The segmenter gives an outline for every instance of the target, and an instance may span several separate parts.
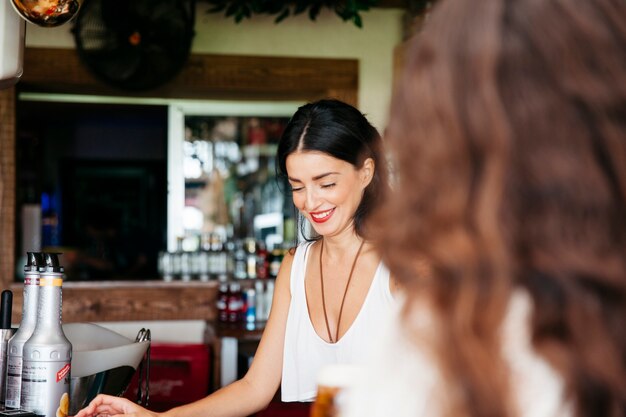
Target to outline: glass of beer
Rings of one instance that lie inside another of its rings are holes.
[[[336,365],[327,365],[319,372],[317,380],[318,389],[315,401],[311,409],[310,417],[341,417],[347,391],[352,387],[359,377],[361,370],[359,367],[352,365]]]

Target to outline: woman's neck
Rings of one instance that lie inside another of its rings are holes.
[[[324,241],[324,247],[325,257],[332,259],[342,259],[346,256],[353,256],[355,252],[363,240],[363,239],[356,234],[352,229],[351,231],[337,235],[323,237]]]

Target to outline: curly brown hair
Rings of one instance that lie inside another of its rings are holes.
[[[410,44],[402,78],[392,100],[391,119],[385,138],[396,173],[395,189],[379,217],[381,246],[384,260],[409,294],[404,321],[410,319],[411,303],[429,303],[439,326],[435,349],[444,378],[454,392],[448,414],[487,417],[514,415],[507,366],[502,357],[499,329],[513,290],[523,288],[531,295],[534,306],[530,324],[533,346],[561,375],[577,416],[626,416],[626,2],[619,0],[440,0],[423,29]],[[418,259],[427,261],[429,273],[421,273]]]

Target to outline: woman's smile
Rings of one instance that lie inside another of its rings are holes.
[[[335,210],[335,208],[332,209],[324,211],[310,212],[311,217],[314,222],[319,223],[323,223],[330,219]]]

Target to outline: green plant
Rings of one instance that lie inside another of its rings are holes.
[[[362,27],[362,21],[360,12],[367,11],[373,6],[377,4],[380,0],[294,0],[290,1],[274,0],[207,0],[213,7],[207,11],[210,13],[217,13],[224,12],[226,17],[233,17],[237,24],[245,18],[249,18],[254,14],[261,14],[276,15],[275,23],[279,23],[290,15],[298,15],[308,11],[308,15],[311,20],[315,20],[323,8],[332,9],[343,21],[350,21],[358,27]]]
[[[422,15],[435,4],[437,0],[408,0],[408,12],[413,16]]]

